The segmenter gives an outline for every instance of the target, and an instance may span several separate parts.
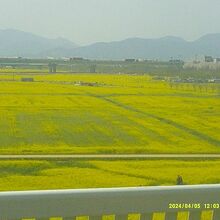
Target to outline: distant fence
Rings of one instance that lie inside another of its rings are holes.
[[[212,210],[212,219],[216,220],[220,220],[220,209],[219,205],[220,201],[220,185],[196,185],[194,186],[152,187],[128,188],[96,189],[74,190],[41,191],[19,192],[4,192],[0,193],[0,220],[35,219],[48,219],[52,217],[59,217],[66,220],[74,219],[79,216],[89,216],[89,220],[101,220],[104,215],[114,215],[116,220],[125,220],[128,218],[128,214],[133,213],[139,214],[141,220],[153,220],[153,213],[165,213],[165,220],[172,220],[177,219],[177,213],[184,211],[188,212],[188,220],[199,220],[203,211]]]

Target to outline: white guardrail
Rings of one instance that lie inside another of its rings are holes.
[[[53,217],[59,217],[66,220],[74,219],[80,216],[89,216],[89,220],[101,220],[104,215],[114,215],[116,220],[126,220],[131,213],[139,214],[141,220],[153,220],[153,214],[162,212],[165,213],[165,220],[172,220],[177,219],[177,213],[185,211],[188,212],[188,220],[199,220],[203,211],[212,210],[212,219],[216,220],[220,220],[220,185],[193,185],[195,186],[148,187],[126,188],[94,189],[72,190],[33,191],[27,192],[0,192],[0,220],[36,219],[49,219]]]

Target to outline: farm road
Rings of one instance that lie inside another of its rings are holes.
[[[220,154],[103,154],[95,155],[91,154],[87,154],[85,155],[0,155],[0,159],[188,159],[186,158],[191,159],[189,158],[196,159],[216,159],[220,158]]]

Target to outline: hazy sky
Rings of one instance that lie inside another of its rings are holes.
[[[168,35],[173,35],[182,37],[188,40],[193,40],[207,33],[213,33],[220,32],[220,0],[0,0],[0,29],[12,28],[35,33],[41,35],[52,38],[59,37],[65,37],[79,44],[86,44],[99,41],[104,41],[121,40],[126,38],[135,37],[151,38],[160,37]]]

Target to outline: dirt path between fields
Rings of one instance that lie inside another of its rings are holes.
[[[0,155],[0,159],[185,159],[189,158],[196,159],[216,159],[220,158],[220,154],[105,154],[95,155],[91,154],[81,155],[54,155],[50,154],[52,155]]]

